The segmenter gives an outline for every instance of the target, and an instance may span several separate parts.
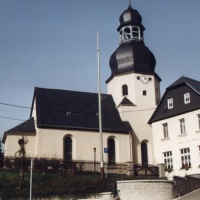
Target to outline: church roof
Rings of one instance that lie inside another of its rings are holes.
[[[176,116],[185,113],[200,109],[200,83],[199,81],[182,76],[169,86],[167,87],[165,92],[155,111],[149,121],[150,124],[157,121]],[[187,104],[185,104],[184,99],[184,94],[185,94],[189,92],[191,101]],[[173,99],[173,107],[172,109],[168,109],[168,101],[169,99]]]
[[[18,125],[11,129],[10,129],[4,133],[4,135],[2,141],[4,143],[6,138],[8,134],[16,134],[14,135],[21,134],[19,135],[24,134],[35,134],[36,130],[35,131],[34,118],[30,118],[30,119]]]
[[[120,44],[116,51],[111,55],[109,63],[111,71],[111,75],[106,82],[108,83],[113,77],[119,74],[123,74],[129,72],[148,74],[155,75],[159,81],[161,81],[160,77],[155,73],[156,60],[153,54],[145,44],[143,38],[143,32],[145,29],[142,24],[142,18],[138,11],[134,9],[129,5],[128,9],[121,14],[119,19],[120,25],[117,29],[122,39]],[[134,33],[133,28],[137,28]]]
[[[34,96],[34,100],[36,101],[37,126],[41,128],[59,128],[81,130],[91,130],[98,131],[99,129],[98,101],[98,94],[96,93],[79,92],[75,91],[63,90],[55,89],[35,88]],[[102,127],[103,131],[120,132],[128,132],[132,130],[128,122],[123,122],[121,119],[113,99],[111,95],[105,94],[101,94],[102,114]]]
[[[7,132],[6,130],[6,133],[21,132],[33,132],[37,131],[35,129],[34,122],[34,118],[30,118],[30,119],[18,125],[13,128],[8,130]]]
[[[141,26],[142,20],[142,18],[138,11],[132,8],[130,4],[128,8],[128,9],[123,12],[120,16],[119,19],[120,25],[117,30],[118,30],[122,29],[120,28],[126,25],[132,25],[130,24],[139,25]],[[144,30],[144,27],[143,28]]]
[[[130,42],[123,43],[119,46],[115,52],[111,55],[110,60],[110,66],[112,75],[131,71],[142,73],[154,74],[155,64],[156,66],[156,61],[154,56],[152,52],[140,41],[128,41]]]
[[[136,105],[132,103],[128,98],[124,97],[122,101],[120,102],[119,106],[134,106]]]

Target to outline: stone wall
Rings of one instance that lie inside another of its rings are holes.
[[[140,200],[172,200],[173,196],[173,181],[159,180],[131,180],[129,181],[117,181],[117,189],[119,190],[118,194],[121,200],[131,200],[135,199]]]
[[[187,176],[183,177],[174,176],[174,197],[177,197],[182,196],[195,190],[200,188],[200,175],[185,175]]]

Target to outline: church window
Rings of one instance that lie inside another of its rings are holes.
[[[164,161],[166,170],[173,170],[173,164],[172,155],[172,151],[170,151],[162,153],[164,154]]]
[[[132,30],[133,35],[133,39],[140,39],[140,36],[139,33],[140,35],[139,31],[139,27],[133,27]]]
[[[190,103],[190,93],[186,93],[185,95],[184,93],[184,103],[186,104]]]
[[[169,98],[171,99],[168,99],[167,103],[168,101],[168,109],[172,109],[173,107],[173,98]]]
[[[115,163],[116,162],[115,159],[115,140],[112,138],[111,137],[108,141],[108,163]]]
[[[140,76],[137,76],[137,80],[140,80]]]
[[[72,141],[71,137],[67,136],[64,138],[64,160],[67,161],[72,161]]]
[[[122,94],[123,96],[128,95],[128,86],[127,85],[123,85],[122,88]]]
[[[148,164],[148,155],[147,142],[143,141],[141,144],[141,147],[142,161],[143,166],[144,164]]]
[[[143,92],[143,96],[146,96],[147,95],[147,91],[145,89]]]
[[[136,26],[130,26],[132,25],[124,27],[119,31],[120,35],[120,37],[121,43],[122,41],[135,40],[141,40],[140,31],[140,27]]]
[[[168,138],[169,137],[168,132],[168,125],[169,124],[165,123],[163,125],[163,134],[164,138]]]
[[[124,30],[124,39],[126,40],[130,40],[131,38],[131,32],[130,27],[126,27]]]

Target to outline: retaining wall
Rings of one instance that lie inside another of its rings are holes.
[[[173,181],[159,180],[132,180],[128,181],[117,181],[117,188],[119,191],[119,193],[118,194],[121,200],[131,200],[135,199],[140,200],[172,200],[173,196]]]
[[[182,196],[195,190],[200,188],[200,175],[185,175],[187,176],[183,177],[174,176],[174,197],[177,197]]]

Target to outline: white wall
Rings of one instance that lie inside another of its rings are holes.
[[[64,154],[63,146],[64,142],[64,137],[67,135],[71,136],[72,140],[72,156],[73,160],[79,160],[94,161],[94,148],[96,148],[96,161],[100,161],[99,142],[99,132],[80,131],[68,130],[46,129],[37,129],[37,141],[36,152],[35,156],[42,157],[52,157],[63,158]],[[116,162],[123,162],[130,161],[130,155],[129,134],[123,134],[103,133],[103,147],[107,149],[107,140],[109,137],[113,137],[115,141],[116,157]],[[107,155],[108,154],[104,153],[104,161],[107,161]]]
[[[20,147],[18,143],[18,140],[22,138],[21,137],[20,135],[7,135],[7,136],[4,147],[5,156],[14,156],[16,152],[20,149]],[[25,133],[25,137],[28,141],[29,142],[25,145],[26,151],[26,155],[28,156],[32,156],[34,155],[35,139],[35,135],[27,135],[27,137]]]
[[[132,127],[133,131],[133,161],[136,163],[142,163],[141,156],[141,142],[146,140],[148,149],[148,160],[149,164],[153,164],[154,160],[153,155],[152,136],[152,132],[151,128],[148,123],[148,122],[156,107],[156,103],[160,98],[160,88],[159,81],[152,75],[147,75],[151,80],[146,84],[143,83],[137,78],[143,76],[143,74],[138,74],[133,72],[129,72],[129,73],[121,75],[121,74],[114,77],[108,84],[108,93],[113,95],[114,100],[117,107],[124,98],[122,94],[122,87],[125,83],[128,87],[128,94],[126,97],[136,106],[119,106],[118,108],[122,121],[128,121]],[[148,93],[145,97],[143,94],[144,90]]]

